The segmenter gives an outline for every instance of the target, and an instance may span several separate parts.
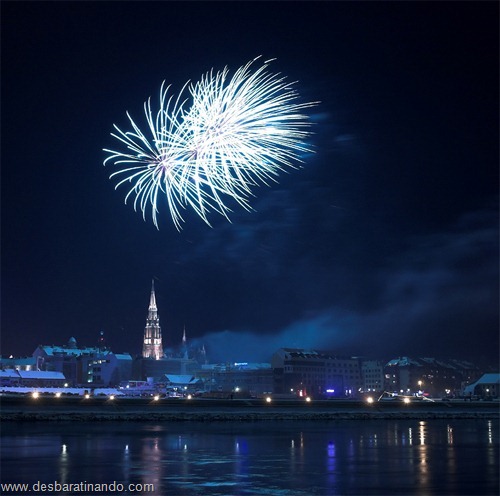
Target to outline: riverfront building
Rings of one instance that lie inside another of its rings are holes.
[[[400,357],[390,360],[385,367],[385,390],[393,392],[404,393],[424,392],[432,396],[460,395],[465,385],[474,382],[481,374],[480,370],[469,362],[457,360],[441,360],[433,358],[422,358]]]
[[[129,353],[116,354],[107,349],[99,347],[78,347],[76,340],[72,337],[65,346],[41,345],[33,352],[36,370],[59,372],[63,374],[67,383],[71,386],[90,386],[94,387],[113,386],[117,385],[122,381],[131,379],[132,369],[132,357]]]
[[[355,397],[362,388],[362,381],[359,360],[355,358],[337,356],[328,352],[322,352],[315,350],[311,350],[288,348],[281,348],[272,356],[271,363],[274,370],[274,392],[280,394],[292,393],[301,396],[332,397]]]
[[[470,397],[475,396],[480,398],[489,399],[497,399],[500,395],[500,373],[488,373],[481,376],[478,380],[464,388],[464,397]]]
[[[240,362],[236,363],[212,364],[205,364],[197,373],[198,377],[202,378],[206,392],[219,392],[227,394],[232,394],[237,393],[247,396],[255,396],[274,392],[274,374],[270,363],[259,363]]]
[[[7,369],[9,370],[0,370],[0,386],[9,387],[63,387],[65,384],[65,376],[60,372],[29,370]]]
[[[362,392],[384,392],[384,362],[377,360],[361,360]]]

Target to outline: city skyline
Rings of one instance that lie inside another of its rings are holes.
[[[188,340],[185,326],[183,329],[181,338],[170,336],[173,344],[167,347],[163,347],[159,312],[156,303],[156,294],[153,280],[151,284],[150,296],[145,327],[142,332],[140,351],[115,349],[107,342],[105,332],[100,330],[95,343],[84,341],[83,345],[72,335],[66,343],[40,343],[35,351],[35,355],[41,346],[48,347],[54,346],[59,351],[67,350],[70,354],[75,350],[81,350],[94,353],[99,349],[114,353],[124,353],[136,358],[159,360],[175,357],[190,358],[197,360],[201,352],[207,360],[206,350],[206,342],[201,339]],[[496,363],[473,363],[464,356],[461,360],[451,356],[441,355],[433,357],[425,354],[420,357],[410,354],[412,356],[367,355],[361,356],[353,350],[350,354],[335,353],[335,350],[305,348],[283,345],[276,348],[270,348],[263,342],[262,350],[248,349],[246,355],[239,352],[236,359],[231,353],[227,354],[228,346],[218,347],[216,342],[218,337],[213,340],[209,335],[208,345],[212,352],[214,360],[208,360],[206,362],[223,364],[262,363],[271,362],[271,356],[280,350],[286,349],[290,350],[319,353],[332,353],[337,356],[352,359],[368,361],[373,360],[386,362],[401,360],[435,360],[454,361],[468,363],[475,366],[484,367],[484,371],[495,368]],[[18,359],[29,358],[30,354],[10,358]]]
[[[94,345],[102,329],[113,351],[141,350],[151,281],[154,277],[164,348],[176,345],[185,326],[188,339],[228,353],[248,355],[283,346],[335,350],[344,354],[399,356],[445,356],[498,363],[498,5],[494,3],[265,3],[51,3],[5,2],[2,6],[2,200],[1,355],[28,354],[43,341],[60,345],[73,336],[83,345]],[[140,116],[143,102],[156,94],[163,79],[172,83],[177,91],[188,78],[195,80],[212,68],[234,70],[258,55],[274,60],[273,69],[298,82],[304,101],[321,101],[311,112],[313,153],[300,170],[281,175],[279,183],[254,191],[251,213],[235,208],[228,220],[212,217],[212,229],[188,212],[180,234],[168,218],[159,218],[159,231],[127,205],[108,179],[110,170],[102,166],[113,125],[127,111]]]

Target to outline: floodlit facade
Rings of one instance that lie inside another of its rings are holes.
[[[144,332],[143,348],[142,357],[145,358],[152,358],[156,360],[163,358],[162,336],[156,301],[154,286],[154,281],[153,279],[148,310],[148,315]]]

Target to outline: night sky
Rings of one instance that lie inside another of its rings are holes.
[[[140,354],[152,277],[155,285],[165,347],[178,346],[184,325],[191,344],[206,345],[209,360],[267,361],[278,346],[308,347],[385,359],[403,355],[463,358],[496,365],[499,351],[498,230],[498,90],[498,2],[306,2],[251,3],[223,2],[1,2],[2,233],[1,286],[1,355],[30,356],[38,344],[65,344],[72,335],[80,345],[95,346],[100,329],[113,351]],[[315,133],[310,141],[316,151],[300,169],[281,175],[279,184],[255,189],[254,213],[235,208],[230,222],[213,213],[211,229],[193,213],[187,213],[184,229],[178,233],[164,208],[159,230],[123,202],[125,193],[107,178],[116,169],[103,166],[104,148],[116,146],[110,134],[113,123],[128,129],[125,111],[143,123],[142,104],[151,95],[154,102],[164,79],[178,91],[188,79],[196,80],[206,71],[227,66],[233,71],[258,55],[277,59],[270,67],[296,83],[303,101],[322,101],[309,112]]]

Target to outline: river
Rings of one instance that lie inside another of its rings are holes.
[[[118,489],[128,493],[172,496],[183,495],[252,495],[287,496],[336,495],[467,495],[499,495],[499,420],[471,419],[385,420],[218,422],[165,422],[161,423],[125,422],[3,422],[1,433],[1,480],[5,494],[48,494],[47,489],[60,489],[50,494],[118,494]],[[27,484],[26,492],[9,490],[5,484]]]

